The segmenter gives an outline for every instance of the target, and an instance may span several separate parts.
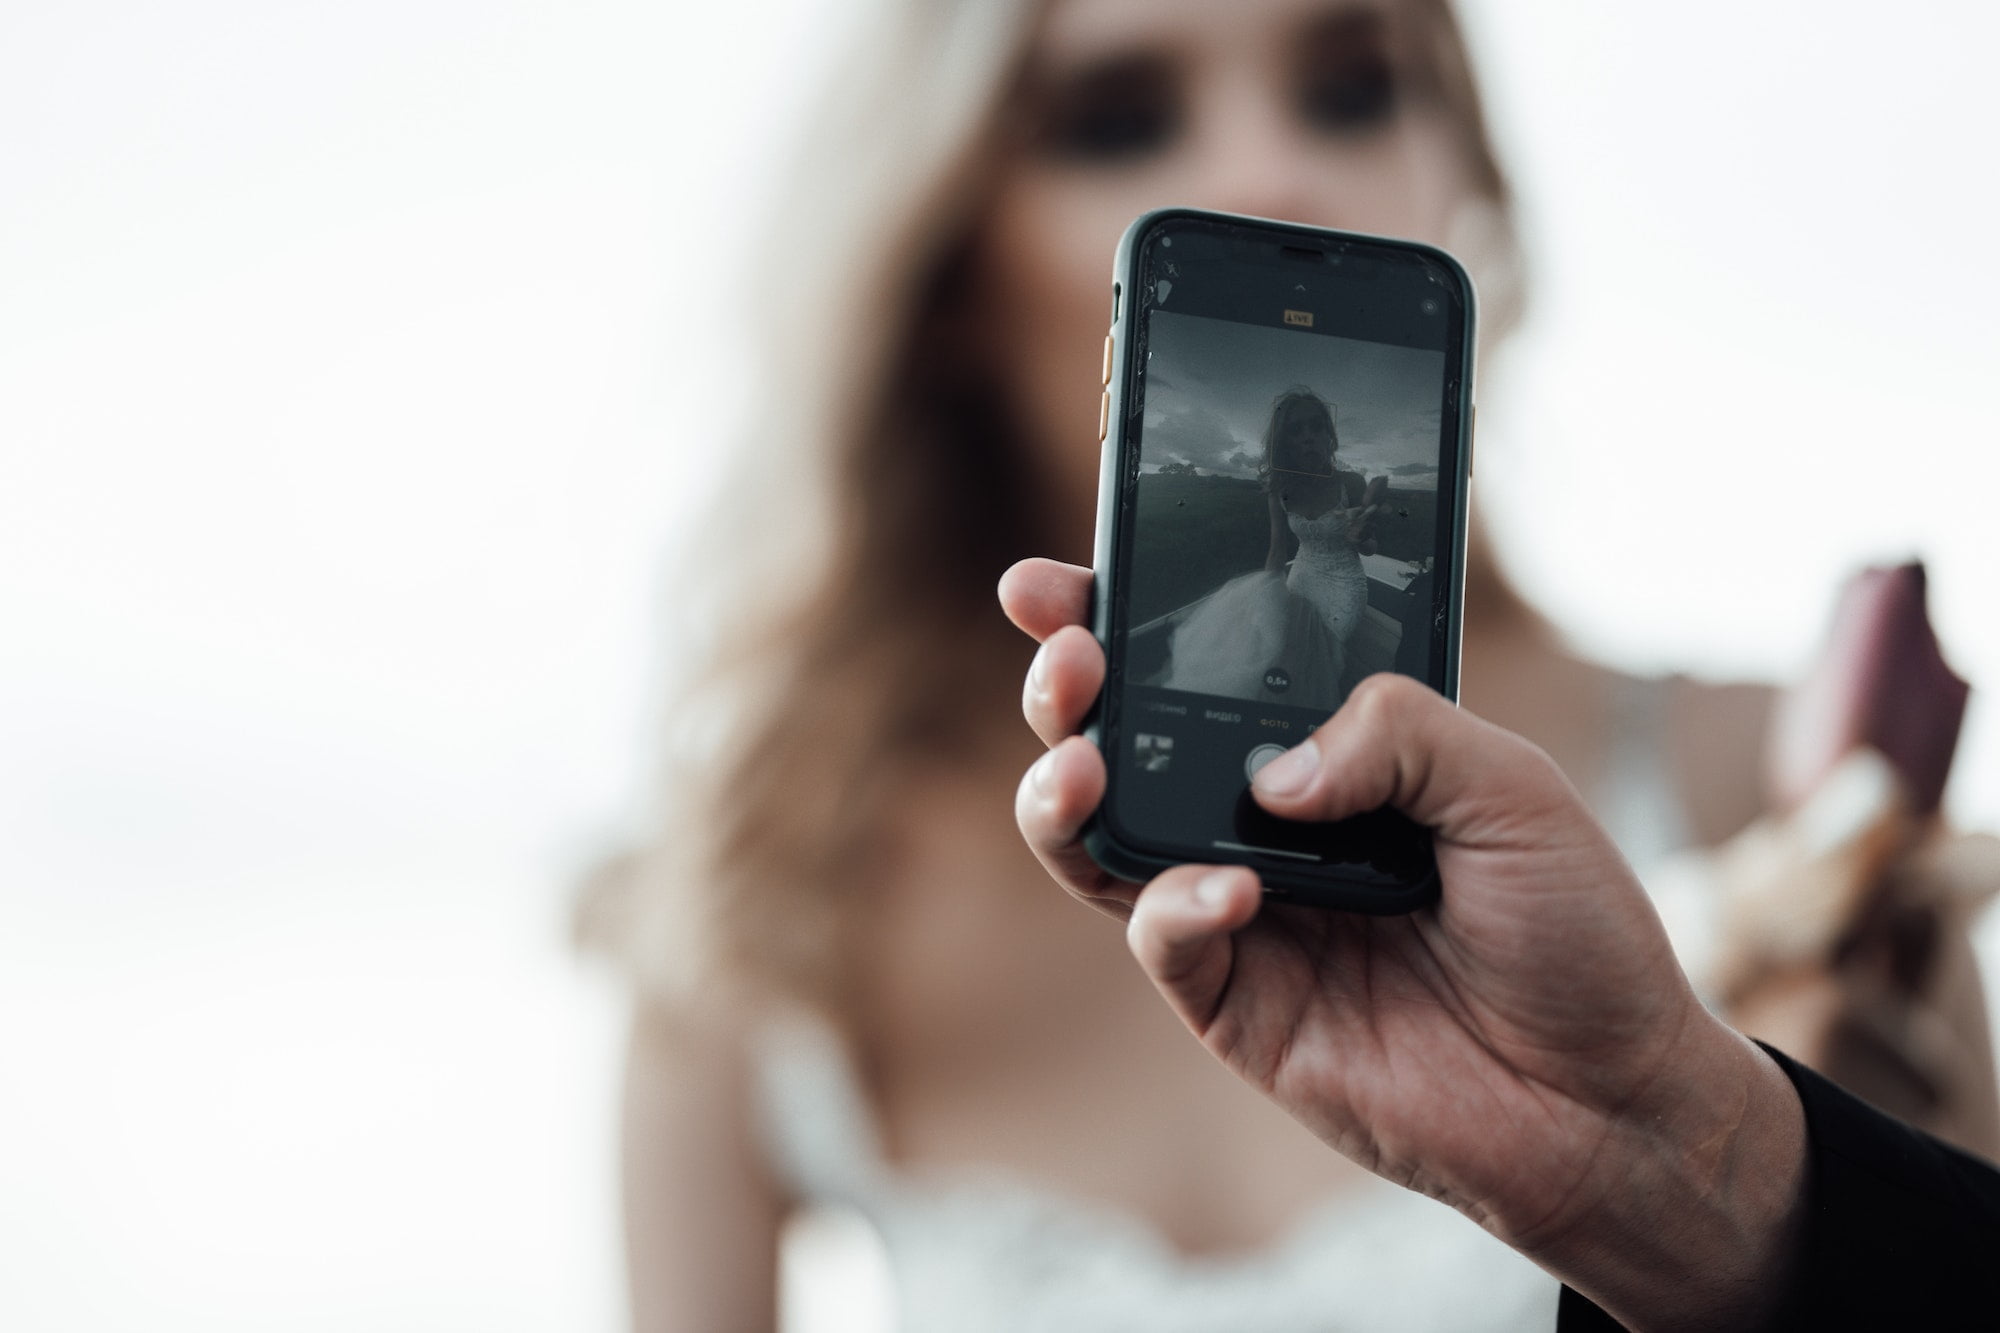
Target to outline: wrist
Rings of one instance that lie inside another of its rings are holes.
[[[1558,1228],[1522,1247],[1530,1256],[1630,1328],[1755,1328],[1777,1304],[1796,1243],[1807,1173],[1803,1108],[1788,1078],[1764,1052],[1704,1011],[1696,1016],[1674,1059],[1643,1097],[1609,1115],[1587,1187]]]

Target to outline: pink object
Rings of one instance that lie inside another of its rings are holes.
[[[1895,567],[1865,569],[1852,578],[1841,596],[1825,653],[1816,668],[1784,700],[1774,720],[1770,759],[1773,794],[1780,809],[1798,808],[1847,754],[1864,745],[1882,752],[1905,784],[1916,812],[1931,813],[1939,807],[1971,687],[1947,666],[1925,612],[1926,575],[1920,562]]]

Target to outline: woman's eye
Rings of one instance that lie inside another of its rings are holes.
[[[1052,106],[1039,138],[1044,150],[1056,157],[1087,161],[1112,161],[1143,156],[1165,147],[1180,131],[1181,110],[1167,83],[1148,67],[1104,70],[1076,81]]]
[[[1351,133],[1375,128],[1391,120],[1397,110],[1398,88],[1395,72],[1384,57],[1371,56],[1345,61],[1308,73],[1300,91],[1301,114],[1309,125],[1328,132]]]

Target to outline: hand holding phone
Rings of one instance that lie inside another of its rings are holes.
[[[1086,628],[1091,571],[1035,559],[1008,571],[999,593],[1010,618],[1042,644],[1023,701],[1028,721],[1051,747],[1020,785],[1016,812],[1028,845],[1069,892],[1125,922],[1132,952],[1177,1015],[1222,1063],[1338,1151],[1384,1177],[1455,1206],[1618,1316],[1698,1326],[1757,1326],[1760,1275],[1779,1269],[1805,1166],[1799,1101],[1773,1063],[1704,1009],[1681,974],[1659,920],[1623,858],[1545,753],[1404,679],[1380,675],[1300,747],[1285,783],[1269,768],[1255,798],[1299,822],[1333,822],[1388,803],[1434,830],[1447,893],[1435,913],[1370,920],[1268,903],[1256,875],[1241,866],[1177,865],[1141,888],[1107,872],[1082,846],[1083,826],[1106,792],[1107,757],[1076,731],[1104,679],[1104,653]],[[1660,1234],[1681,1238],[1672,1265],[1658,1265]],[[1688,1188],[1721,1177],[1731,1189]]]

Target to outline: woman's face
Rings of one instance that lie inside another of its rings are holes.
[[[1011,111],[997,193],[976,237],[981,299],[979,323],[1053,494],[1060,531],[1075,534],[1073,557],[1087,544],[1096,477],[1099,349],[1109,321],[1110,256],[1126,224],[1150,207],[1188,205],[1440,242],[1470,188],[1455,129],[1436,99],[1423,6],[1407,0],[1055,0],[1033,44],[1022,91]]]
[[[1289,472],[1325,475],[1332,473],[1334,441],[1327,418],[1318,411],[1302,405],[1287,412],[1274,435],[1273,465]]]

